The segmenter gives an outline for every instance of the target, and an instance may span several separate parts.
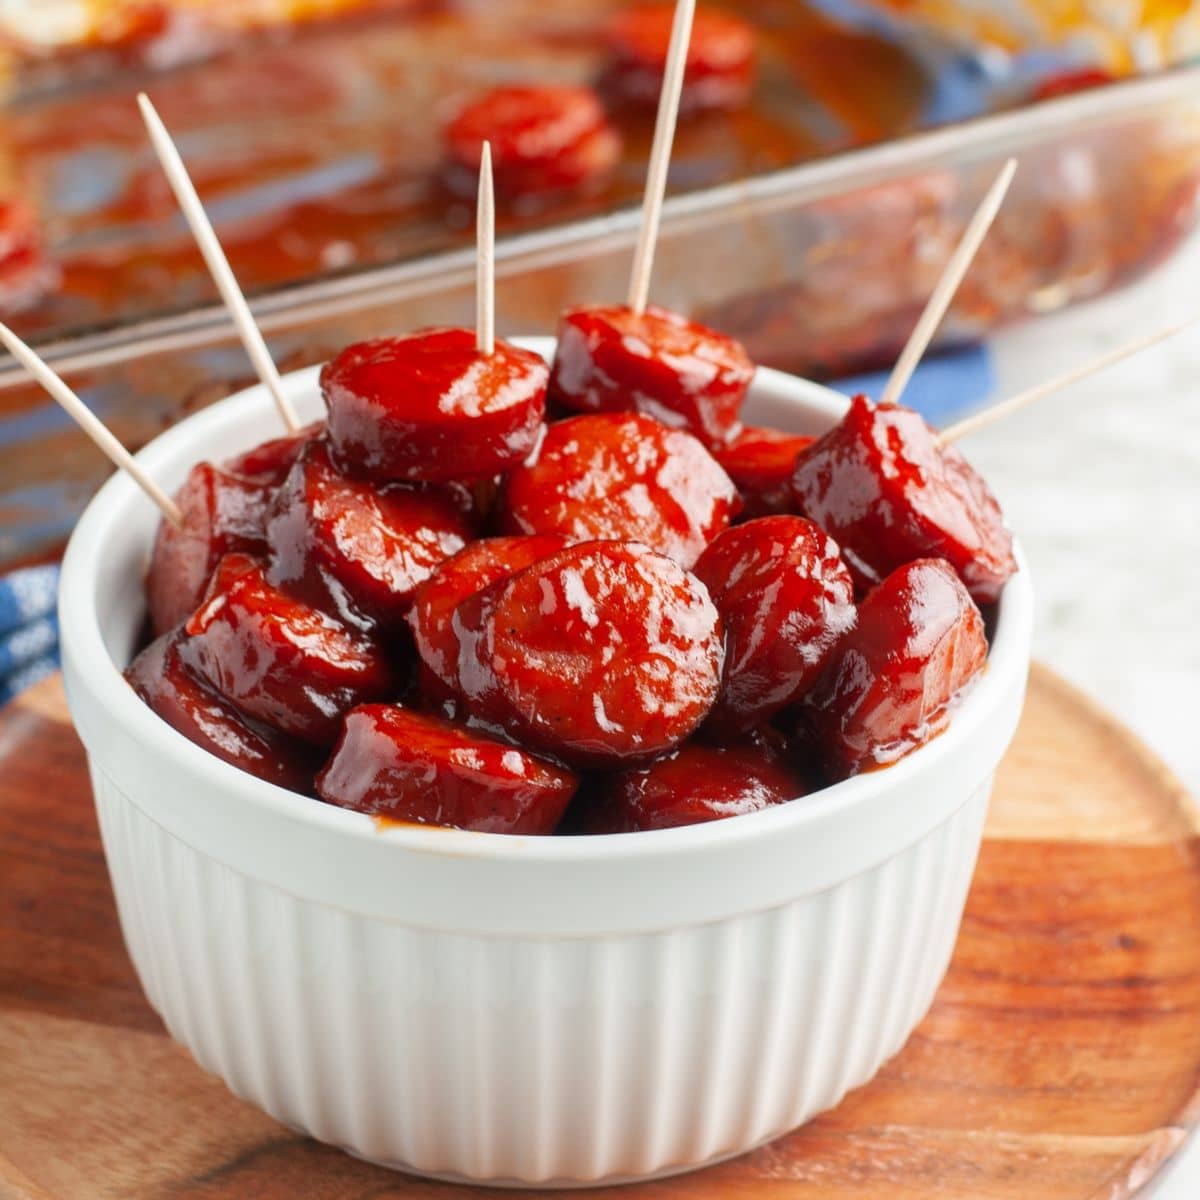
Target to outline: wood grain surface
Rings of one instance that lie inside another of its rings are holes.
[[[803,1129],[747,1156],[695,1175],[620,1190],[628,1198],[750,1200],[1121,1200],[1136,1193],[1180,1144],[1200,1113],[1200,869],[1196,817],[1177,784],[1139,743],[1047,670],[1035,668],[1024,723],[999,778],[982,854],[953,964],[928,1019],[876,1080]],[[84,767],[56,678],[29,693],[0,716],[0,1196],[5,1200],[285,1200],[452,1200],[479,1192],[395,1175],[298,1136],[236,1099],[171,1042],[143,998],[120,939]]]

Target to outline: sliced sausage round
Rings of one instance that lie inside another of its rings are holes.
[[[694,14],[679,110],[685,115],[706,110],[734,110],[747,105],[755,81],[756,35],[752,26],[730,12],[701,7]],[[610,23],[608,34],[610,62],[602,78],[603,91],[635,106],[654,110],[658,105],[669,47],[675,7],[664,3],[638,5],[618,13]]]
[[[252,482],[205,462],[195,465],[174,498],[183,517],[180,529],[165,520],[158,525],[145,587],[152,628],[157,636],[169,631],[193,613],[222,555],[233,552],[261,553],[265,546],[264,519],[272,491],[264,484]]]
[[[268,782],[298,792],[309,793],[318,762],[311,747],[241,714],[236,708],[190,673],[181,663],[178,652],[180,635],[177,631],[156,639],[137,656],[124,675],[137,694],[156,714],[192,742],[226,762]]]
[[[392,705],[364,705],[346,716],[344,732],[331,758],[317,778],[317,793],[330,804],[398,821],[452,827],[483,832],[518,834],[551,834],[580,782],[574,773],[517,748],[435,716]]]
[[[585,833],[623,833],[691,825],[754,812],[804,796],[809,786],[803,774],[790,764],[779,738],[770,730],[731,744],[718,747],[691,741],[672,755],[645,766],[596,778],[579,801],[578,831]]]
[[[756,519],[726,531],[711,544],[694,567],[695,573],[705,583],[726,627],[726,651],[721,692],[710,718],[710,729],[723,734],[746,732],[766,722],[776,713],[801,698],[816,681],[842,637],[853,627],[856,617],[853,581],[833,541],[812,522],[798,517],[782,515]]]
[[[322,434],[323,422],[312,422],[296,433],[265,441],[225,461],[222,466],[225,471],[253,482],[277,486],[282,482],[308,443]]]
[[[811,436],[791,434],[767,427],[743,426],[727,445],[714,451],[715,457],[737,487],[742,501],[742,518],[747,519],[792,512],[795,507],[792,488],[792,479],[798,455],[816,440]]]
[[[443,491],[395,484],[381,486],[347,478],[335,469],[324,440],[310,441],[274,498],[266,524],[270,555],[269,582],[354,624],[392,626],[402,619],[418,586],[443,562],[465,546],[473,534],[472,524],[454,497]]]
[[[519,741],[576,765],[602,765],[652,757],[678,746],[701,723],[717,697],[723,653],[720,619],[702,584],[677,563],[636,543],[594,542],[569,547],[467,598],[456,611],[453,625],[460,644],[458,685],[473,715],[504,729]]]
[[[727,444],[738,428],[738,416],[755,368],[740,343],[670,311],[650,305],[639,315],[627,306],[588,306],[567,310],[560,318],[549,389],[551,403],[576,412],[639,411],[669,426],[689,431],[711,449]]]
[[[943,558],[953,566],[978,604],[995,602],[1005,582],[1017,570],[1011,539],[998,503],[985,482],[954,446],[938,447],[935,433],[918,413],[899,405],[874,405],[864,396],[856,396],[840,423],[799,455],[792,479],[797,510],[821,526],[836,540],[860,588],[870,588],[902,564],[924,557]]]
[[[639,541],[689,568],[716,535],[728,526],[737,506],[736,489],[719,465],[694,437],[638,413],[605,413],[572,418],[550,425],[534,455],[508,475],[500,498],[499,517],[502,531],[515,534],[558,533],[577,541],[598,540]]]
[[[451,190],[471,198],[475,197],[482,144],[490,142],[495,190],[501,201],[597,187],[605,183],[620,160],[621,137],[609,123],[595,91],[581,85],[500,85],[464,104],[445,129],[447,164],[445,179]]]
[[[440,565],[416,592],[407,618],[423,668],[422,688],[428,699],[439,702],[456,692],[458,672],[458,640],[452,625],[454,612],[462,601],[491,584],[565,548],[567,540],[558,534],[525,537],[498,537],[476,541]]]
[[[988,651],[981,614],[959,578],[946,562],[927,558],[900,566],[862,601],[855,628],[845,637],[821,679],[807,694],[801,715],[814,747],[832,778],[843,778],[896,760],[944,730],[955,702],[982,671]]]
[[[328,408],[328,434],[336,463],[345,473],[382,482],[449,482],[493,476],[522,461],[534,446],[543,418],[548,367],[538,355],[498,340],[491,356],[476,350],[475,333],[464,328],[439,328],[399,337],[385,337],[350,345],[321,369],[320,386]]]
[[[261,564],[246,555],[229,555],[221,561],[200,607],[186,623],[179,647],[180,662],[204,679],[246,715],[289,734],[320,745],[331,745],[338,735],[343,715],[358,704],[385,697],[396,685],[383,650],[365,634],[269,585]]]

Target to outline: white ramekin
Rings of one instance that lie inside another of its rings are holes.
[[[652,1177],[734,1155],[795,1127],[872,1077],[924,1015],[948,964],[976,857],[993,773],[1013,734],[1022,704],[1031,643],[1031,590],[1024,570],[1005,587],[987,671],[942,736],[898,763],[780,807],[712,824],[620,836],[549,839],[390,827],[257,781],[198,749],[148,710],[121,679],[144,620],[143,572],[158,513],[127,478],[113,477],[82,516],[65,556],[60,599],[64,672],[71,712],[87,751],[102,834],[126,943],[147,995],[174,1037],[233,1090],[286,1124],[370,1159],[426,1175],[490,1183],[586,1184]],[[138,460],[162,484],[173,489],[198,459],[222,459],[278,431],[270,398],[255,387],[191,417],[144,449]],[[751,418],[807,433],[829,426],[846,403],[828,390],[763,369],[753,387]],[[320,413],[313,369],[288,376],[285,386],[306,418]]]

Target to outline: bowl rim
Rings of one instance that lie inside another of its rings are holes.
[[[683,856],[798,831],[848,817],[887,791],[899,791],[948,760],[981,731],[1015,685],[1022,687],[1030,656],[1033,600],[1026,561],[1019,545],[1013,545],[1019,568],[1000,596],[986,671],[958,706],[946,731],[886,768],[858,775],[779,805],[713,822],[631,833],[556,837],[477,832],[441,827],[387,823],[260,780],[195,745],[154,713],[130,688],[105,645],[97,605],[101,568],[109,541],[122,530],[122,515],[135,505],[149,503],[132,481],[119,471],[98,491],[78,521],[63,558],[59,602],[63,658],[109,717],[125,726],[135,740],[180,763],[180,769],[275,816],[320,829],[332,837],[370,840],[425,855],[568,864]],[[273,403],[262,384],[237,392],[182,421],[154,439],[134,457],[151,476],[161,479],[192,441],[206,441],[250,406],[273,413]],[[795,376],[759,366],[750,391],[795,406],[814,418],[835,421],[850,402],[844,395]],[[284,388],[292,400],[312,400],[320,365],[285,374]],[[554,345],[552,337],[511,339],[548,357]]]

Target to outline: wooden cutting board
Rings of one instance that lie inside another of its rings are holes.
[[[901,1054],[833,1112],[763,1149],[705,1172],[621,1190],[622,1200],[713,1197],[717,1200],[1115,1200],[1135,1194],[1179,1146],[1200,1114],[1200,867],[1196,815],[1177,783],[1133,737],[1049,671],[1035,668],[1024,723],[1000,775],[978,870],[953,964],[932,1011]],[[60,683],[55,678],[28,693],[0,716],[0,1196],[5,1200],[244,1200],[455,1200],[477,1191],[407,1179],[298,1136],[236,1099],[171,1042],[141,994],[120,938],[80,748],[68,723]]]

